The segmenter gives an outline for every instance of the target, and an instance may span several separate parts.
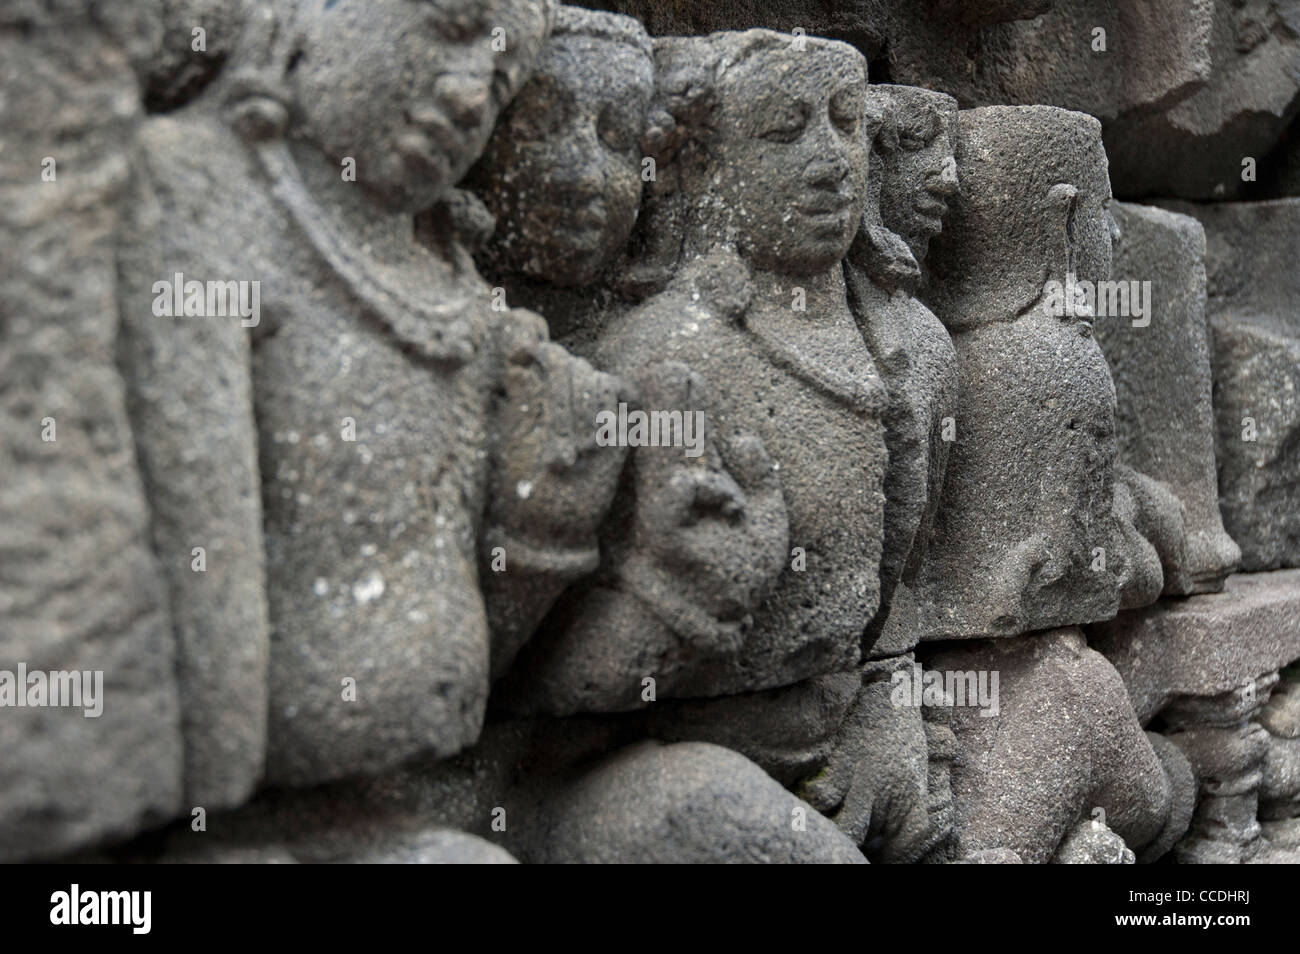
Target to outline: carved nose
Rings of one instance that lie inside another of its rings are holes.
[[[843,155],[838,155],[832,159],[817,160],[811,163],[805,168],[804,177],[806,183],[811,186],[825,189],[836,190],[848,175],[849,169],[849,164]]]
[[[489,90],[487,84],[472,76],[460,75],[448,75],[441,78],[438,84],[438,92],[449,119],[459,127],[466,130],[472,130],[478,128],[484,120],[489,103]]]

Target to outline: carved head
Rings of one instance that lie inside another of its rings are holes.
[[[500,111],[518,91],[541,50],[552,15],[551,0],[299,0],[291,25],[292,48],[287,51],[286,78],[292,132],[318,145],[334,161],[355,158],[357,183],[389,207],[415,211],[428,207],[461,178],[483,150]]]
[[[955,154],[957,134],[957,101],[948,95],[910,86],[872,85],[868,93],[881,113],[882,123],[873,143],[876,161],[871,175],[880,179],[880,217],[884,227],[902,237],[919,263],[925,260],[931,239],[941,232],[951,202],[959,193]]]
[[[496,236],[489,253],[508,271],[519,272],[564,286],[583,285],[593,280],[625,245],[635,223],[641,199],[641,142],[653,90],[653,60],[649,38],[637,19],[561,5],[550,37],[533,75],[504,114],[479,164],[471,174],[470,184],[497,218]]]
[[[929,258],[933,279],[927,299],[937,316],[954,331],[1023,312],[1044,296],[1047,281],[1066,281],[1067,272],[1094,282],[1109,279],[1114,225],[1108,206],[1111,192],[1099,121],[1085,114],[1047,106],[996,106],[960,111],[956,157],[963,196],[949,217],[947,228],[933,240]]]
[[[852,46],[840,42],[757,30],[655,40],[659,101],[666,118],[659,133],[670,189],[675,191],[675,226],[680,229],[684,253],[697,255],[724,244],[734,247],[751,267],[791,274],[813,274],[830,268],[844,257],[858,228],[867,197],[868,155],[865,58]]]

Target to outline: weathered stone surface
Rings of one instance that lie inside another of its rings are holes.
[[[1051,861],[1057,864],[1135,864],[1136,860],[1134,853],[1124,844],[1123,840],[1106,826],[1096,821],[1085,820],[1078,823],[1061,843]]]
[[[851,0],[611,0],[629,16],[522,0],[14,0],[0,14],[3,209],[15,250],[0,276],[0,770],[0,858],[142,863],[457,863],[683,861],[1010,863],[1281,862],[1299,858],[1300,722],[1277,670],[1299,655],[1300,569],[1228,578],[1237,554],[1223,524],[1243,529],[1249,568],[1299,561],[1296,242],[1300,200],[1152,208],[1112,203],[1103,135],[1122,191],[1234,197],[1244,148],[1262,161],[1241,197],[1286,195],[1300,0]],[[5,666],[103,668],[105,715],[8,705]],[[1153,283],[1151,323],[1134,327],[1105,290],[1078,310],[1069,286],[1113,279]]]
[[[513,303],[545,316],[552,337],[587,357],[611,311],[627,305],[628,241],[640,208],[644,173],[643,142],[654,90],[652,43],[640,23],[629,17],[559,5],[551,35],[532,76],[502,116],[484,154],[465,180],[495,219],[475,257],[481,273]],[[576,227],[555,229],[557,218],[573,222]]]
[[[894,673],[914,667],[911,653],[888,660],[866,664],[860,680],[860,687],[834,741],[834,749],[825,769],[798,788],[799,793],[835,822],[873,862],[912,863],[932,852],[951,832],[936,823],[942,810],[942,791],[930,792],[930,781],[945,785],[945,778],[932,778],[928,747],[928,734],[921,706],[897,705]]]
[[[1103,280],[1109,276],[1112,224],[1106,208],[1110,195],[1099,123],[1090,117],[1047,107],[991,107],[961,112],[957,165],[964,196],[931,248],[932,281],[923,297],[952,334],[957,354],[959,389],[956,434],[926,558],[916,585],[926,639],[1002,636],[1113,616],[1119,604],[1119,577],[1126,564],[1112,511],[1115,396],[1109,372],[1086,320],[1050,314],[1048,281]],[[1103,567],[1097,561],[1098,549],[1109,555]]]
[[[1106,136],[1115,190],[1122,197],[1175,196],[1191,199],[1236,198],[1247,184],[1243,179],[1243,160],[1249,157],[1260,163],[1300,109],[1300,4],[1293,0],[1245,0],[1197,4],[1199,11],[1209,7],[1208,63],[1197,68],[1199,82],[1194,92],[1154,109],[1134,110],[1107,125]],[[1149,51],[1165,50],[1164,40],[1179,33],[1175,24],[1185,21],[1172,16],[1154,23]]]
[[[897,28],[898,39],[890,60],[891,75],[898,81],[949,91],[966,107],[996,104],[1046,104],[1086,112],[1106,121],[1135,110],[1148,110],[1178,101],[1202,85],[1210,70],[1209,39],[1213,0],[1156,0],[1138,5],[1109,0],[1057,2],[1008,22],[995,23],[991,18],[968,29],[926,26],[913,20]],[[937,33],[937,41],[924,42]]]
[[[591,420],[588,404],[614,395],[613,382],[550,345],[536,316],[508,312],[498,319],[455,234],[434,231],[427,247],[415,241],[413,215],[439,201],[484,147],[497,113],[521,83],[545,36],[550,14],[543,3],[515,0],[473,10],[474,29],[466,33],[457,9],[442,9],[431,21],[419,5],[391,0],[364,10],[349,5],[322,17],[309,3],[261,39],[282,38],[247,70],[232,74],[229,115],[247,145],[200,113],[188,134],[204,143],[214,191],[242,196],[230,212],[251,240],[240,248],[242,269],[262,275],[264,317],[253,343],[253,374],[265,511],[271,639],[268,779],[303,784],[383,768],[424,749],[448,756],[474,741],[481,725],[488,687],[490,621],[495,648],[511,653],[568,582],[595,567],[595,531],[622,458],[614,449],[608,468],[592,464],[575,422]],[[504,58],[492,47],[495,16],[515,24],[515,41]],[[509,569],[477,587],[499,547]],[[434,142],[408,132],[405,115],[426,126]],[[289,112],[264,99],[266,88],[295,105]],[[463,134],[444,135],[450,113]],[[426,68],[432,63],[456,65],[452,74]],[[351,159],[358,170],[355,183],[345,174]],[[396,56],[388,40],[404,37]]]
[[[997,708],[953,705],[951,725],[962,751],[952,769],[958,855],[996,848],[1011,848],[1029,864],[1049,861],[1079,819],[1088,819],[1100,807],[1106,825],[1136,851],[1157,840],[1171,820],[1172,782],[1135,717],[1119,674],[1099,653],[1089,649],[1077,627],[1036,634],[1033,639],[979,641],[927,655],[927,668],[942,672],[975,673],[999,674]]]
[[[1184,541],[1164,558],[1164,593],[1171,594],[1216,591],[1240,560],[1240,551],[1224,530],[1219,512],[1217,478],[1213,449],[1214,420],[1211,402],[1210,356],[1205,310],[1204,233],[1195,220],[1150,207],[1117,202],[1110,206],[1119,230],[1111,279],[1118,284],[1114,295],[1098,296],[1095,335],[1106,357],[1117,392],[1118,459],[1170,489],[1181,503]]]
[[[931,238],[941,230],[948,204],[959,190],[953,153],[957,131],[957,105],[950,96],[902,86],[872,86],[868,106],[882,113],[873,144],[869,200],[863,224],[844,264],[850,304],[889,395],[884,417],[889,464],[885,479],[886,503],[880,568],[882,605],[868,628],[866,642],[873,656],[895,655],[912,649],[920,638],[920,619],[913,588],[924,557],[940,497],[951,439],[955,435],[957,384],[956,355],[946,328],[915,296]]]
[[[652,43],[640,23],[632,18],[561,5],[550,36],[530,79],[504,112],[482,156],[466,181],[482,198],[495,219],[494,234],[484,243],[480,260],[485,276],[528,276],[559,287],[584,287],[609,278],[636,220],[642,192],[640,145],[654,89]],[[564,229],[555,228],[557,218],[571,216],[575,210],[587,216]]]
[[[1089,629],[1090,644],[1106,656],[1123,677],[1139,719],[1145,724],[1175,695],[1212,696],[1228,691],[1300,657],[1300,570],[1284,570],[1270,573],[1230,575],[1223,593],[1196,595],[1183,600],[1165,600],[1153,606],[1127,613]]]
[[[0,860],[11,861],[66,852],[164,821],[180,808],[182,755],[172,634],[165,593],[149,542],[149,520],[120,376],[113,361],[117,332],[114,241],[130,176],[127,143],[139,113],[134,78],[122,50],[72,5],[52,11],[20,5],[0,13],[0,128],[4,129],[0,166],[0,221],[7,243],[0,279],[0,614],[0,668],[10,681],[0,717]],[[58,708],[17,708],[12,692],[27,696],[29,685],[13,685],[21,665],[31,672],[66,671],[101,675],[97,699]],[[103,708],[88,719],[85,706]]]
[[[1278,677],[1274,671],[1246,678],[1229,691],[1213,695],[1187,695],[1174,697],[1162,711],[1167,738],[1185,753],[1199,783],[1199,796],[1189,832],[1176,846],[1175,857],[1181,863],[1268,863],[1274,859],[1271,847],[1263,838],[1258,819],[1259,793],[1270,735],[1254,720]]]
[[[155,46],[146,57],[138,57],[137,67],[140,72],[144,105],[149,111],[163,111],[178,107],[197,96],[235,52],[242,35],[248,11],[256,5],[254,0],[136,0],[142,8],[149,8],[159,28]]]
[[[1207,243],[1208,307],[1211,331],[1220,501],[1225,528],[1242,550],[1242,570],[1253,571],[1300,565],[1300,317],[1295,304],[1300,292],[1300,275],[1293,266],[1300,239],[1300,199],[1208,205],[1166,203],[1170,209],[1197,217],[1205,227]]]
[[[854,704],[862,680],[858,673],[852,671],[813,677],[794,685],[756,692],[734,694],[708,699],[663,700],[648,708],[646,715],[646,733],[665,742],[709,742],[743,754],[784,786],[798,791],[821,811],[828,806],[800,788],[800,784],[824,771],[832,759],[839,735]]]
[[[544,819],[521,859],[536,863],[866,863],[862,855],[845,835],[811,806],[795,797],[741,755],[706,743],[683,743],[665,746],[648,742],[624,750],[606,759],[540,807]]]
[[[673,464],[669,453],[635,455],[632,494],[617,503],[603,542],[606,570],[582,598],[588,605],[534,642],[508,704],[548,713],[644,706],[643,678],[654,677],[658,697],[721,695],[788,685],[816,674],[853,669],[860,655],[862,632],[876,609],[885,452],[880,414],[884,392],[847,303],[840,261],[851,242],[866,203],[867,153],[861,130],[865,79],[861,55],[847,45],[809,39],[806,52],[770,30],[656,41],[659,101],[666,117],[645,244],[652,264],[663,266],[667,288],[609,322],[594,352],[596,365],[631,379],[647,393],[646,409],[704,415],[709,453]],[[767,106],[793,95],[808,107],[793,135]]]
[[[118,305],[122,314],[117,360],[127,384],[128,407],[150,509],[153,544],[168,591],[175,637],[185,745],[186,800],[210,810],[240,804],[260,781],[265,757],[269,642],[257,426],[254,419],[249,338],[253,299],[250,285],[258,276],[229,257],[231,222],[228,203],[211,201],[205,157],[196,156],[185,123],[155,118],[139,132],[134,156],[136,185],[126,203],[128,213],[118,254]],[[189,317],[172,305],[190,282],[243,282],[243,298],[233,286],[219,316]],[[159,314],[158,299],[165,299],[166,315]]]
[[[402,837],[392,839],[392,843],[380,849],[349,859],[352,863],[367,864],[518,864],[517,860],[502,848],[483,839],[466,833],[443,829],[432,829]]]

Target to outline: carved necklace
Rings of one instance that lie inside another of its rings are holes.
[[[310,194],[303,185],[294,160],[284,139],[259,142],[254,149],[269,180],[272,194],[283,207],[314,249],[331,268],[348,290],[400,341],[424,359],[459,367],[471,361],[479,348],[479,336],[467,315],[472,300],[465,296],[435,306],[411,297],[402,290],[375,280],[376,265],[340,235],[329,214]]]

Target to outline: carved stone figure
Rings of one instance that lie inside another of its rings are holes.
[[[1005,864],[1270,863],[1300,860],[1300,337],[1295,188],[1300,0],[741,0],[608,0],[609,12],[531,0],[11,0],[0,11],[0,696],[0,861],[271,863],[737,862]]]
[[[497,113],[519,86],[545,38],[551,8],[535,0],[436,7],[410,0],[365,4],[304,1],[254,23],[246,57],[194,108],[157,121],[149,135],[149,151],[180,168],[193,165],[193,187],[177,197],[176,217],[193,226],[175,237],[174,253],[231,277],[259,280],[261,313],[252,330],[252,381],[259,436],[270,620],[268,780],[301,783],[383,768],[418,750],[447,755],[473,742],[481,724],[488,688],[489,650],[507,660],[566,585],[596,566],[595,529],[613,492],[623,449],[596,449],[588,421],[617,402],[618,383],[547,342],[542,320],[519,312],[495,313],[447,212],[437,213],[417,243],[412,216],[442,201],[484,147]],[[508,23],[513,40],[498,54],[490,30]]]
[[[997,848],[1011,848],[1027,863],[1047,862],[1061,850],[1071,853],[1069,833],[1079,820],[1088,821],[1100,807],[1105,824],[1146,860],[1156,860],[1185,832],[1191,816],[1191,801],[1177,793],[1192,786],[1192,777],[1177,749],[1148,739],[1128,704],[1125,687],[1118,673],[1102,655],[1088,648],[1077,627],[1037,634],[1033,639],[1002,639],[975,641],[928,656],[927,666],[944,673],[1000,673],[997,712],[971,705],[952,706],[952,726],[961,749],[952,773],[958,855]]]
[[[503,114],[484,153],[466,181],[495,217],[495,227],[476,259],[491,284],[504,288],[509,301],[535,310],[547,319],[552,337],[587,351],[608,309],[626,257],[622,254],[639,212],[645,168],[641,147],[654,88],[652,43],[639,22],[629,17],[560,5],[550,37],[530,79]]]
[[[911,650],[919,638],[919,619],[910,587],[923,558],[956,425],[956,356],[950,336],[936,316],[914,297],[931,239],[941,231],[948,204],[959,192],[954,154],[957,122],[957,102],[943,94],[902,86],[872,86],[870,91],[884,118],[874,141],[875,159],[871,175],[873,202],[844,267],[851,305],[887,389],[886,438],[890,462],[885,481],[886,504],[881,569],[882,606],[867,633],[877,657]],[[900,592],[898,615],[890,609],[897,587]]]
[[[130,137],[142,116],[128,54],[141,33],[135,11],[121,6],[91,20],[90,3],[6,5],[0,12],[0,52],[6,76],[0,104],[0,172],[5,198],[0,207],[5,247],[0,275],[0,597],[0,862],[66,853],[167,819],[182,807],[183,750],[171,618],[161,567],[151,548],[148,503],[137,461],[125,387],[116,367],[115,245],[130,207]],[[50,671],[74,676],[81,705],[51,708]]]
[[[1116,399],[1108,370],[1085,315],[1051,313],[1051,282],[1104,279],[1109,275],[1112,220],[1105,208],[1110,196],[1099,124],[1088,116],[1045,107],[989,107],[961,112],[957,161],[963,196],[944,232],[932,243],[933,280],[926,299],[953,336],[959,372],[959,414],[940,504],[917,585],[926,639],[1002,636],[1111,617],[1119,605],[1121,583],[1130,575],[1131,554],[1124,552],[1112,510]]]
[[[882,117],[872,142],[871,195],[861,229],[844,265],[851,306],[887,389],[886,441],[889,454],[881,570],[882,605],[866,632],[871,661],[865,665],[855,703],[838,732],[828,770],[806,785],[808,799],[836,820],[874,861],[915,861],[932,852],[951,830],[946,814],[947,750],[941,738],[934,765],[929,763],[927,737],[947,730],[926,725],[922,708],[891,704],[892,676],[913,666],[912,650],[921,637],[920,621],[910,584],[920,564],[941,489],[948,448],[943,429],[955,427],[957,381],[955,352],[947,330],[914,296],[931,238],[941,231],[948,202],[959,192],[954,161],[957,103],[943,94],[898,85],[869,88],[870,109]],[[930,784],[936,787],[932,812]]]
[[[563,621],[534,640],[518,690],[543,712],[643,706],[642,679],[652,677],[658,696],[715,696],[785,685],[816,674],[851,668],[859,658],[861,633],[876,608],[883,458],[880,380],[847,306],[840,262],[853,236],[866,201],[867,143],[862,131],[865,78],[860,54],[845,45],[812,39],[802,51],[792,37],[761,31],[656,41],[661,100],[673,125],[663,130],[657,187],[648,216],[652,254],[666,253],[671,281],[661,293],[610,322],[596,349],[597,365],[638,381],[651,411],[703,412],[710,454],[669,467],[638,452],[632,465],[636,493],[620,496],[606,541],[607,570]],[[664,546],[645,547],[646,527],[659,527]]]

